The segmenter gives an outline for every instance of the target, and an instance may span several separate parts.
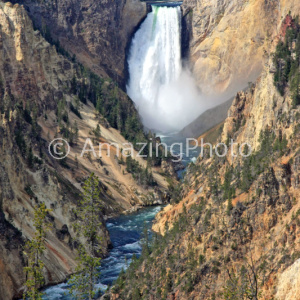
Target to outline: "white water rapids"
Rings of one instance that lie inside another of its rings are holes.
[[[145,126],[156,131],[168,132],[179,130],[194,120],[203,110],[203,104],[201,105],[199,97],[199,91],[189,71],[183,68],[181,57],[181,10],[179,6],[174,7],[160,6],[152,6],[152,12],[148,14],[145,20],[133,38],[128,59],[129,73],[130,78],[128,83],[127,90],[128,94],[136,104]]]

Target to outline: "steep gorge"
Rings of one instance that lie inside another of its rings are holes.
[[[146,15],[147,11],[146,3],[141,2],[140,0],[100,1],[83,0],[75,1],[70,0],[54,1],[14,0],[13,3],[18,3],[25,6],[36,28],[43,32],[47,33],[47,36],[55,41],[59,41],[60,45],[72,55],[75,55],[78,60],[97,74],[112,77],[124,90],[127,79],[126,52],[131,38],[137,27]]]
[[[1,54],[0,62],[2,83],[1,94],[0,145],[0,170],[0,258],[0,293],[6,299],[20,296],[25,278],[21,268],[26,264],[21,250],[24,239],[33,235],[32,215],[34,204],[44,202],[54,210],[48,217],[54,228],[47,238],[47,250],[44,258],[46,285],[62,281],[73,271],[75,265],[73,221],[75,217],[72,212],[80,193],[81,184],[90,172],[94,171],[101,179],[106,215],[146,204],[157,203],[162,197],[168,185],[159,168],[152,169],[158,188],[139,186],[117,157],[78,157],[86,136],[94,137],[93,132],[99,123],[101,130],[101,142],[113,141],[120,145],[135,136],[145,139],[141,130],[142,126],[132,102],[107,75],[124,85],[126,77],[124,65],[126,45],[135,28],[145,16],[146,6],[138,1],[106,2],[26,1],[24,10],[21,5],[1,4],[0,12]],[[134,297],[184,299],[196,296],[217,298],[226,278],[226,266],[239,268],[247,251],[252,250],[257,269],[264,260],[268,261],[263,291],[266,298],[276,295],[282,300],[290,279],[298,268],[299,246],[299,203],[295,200],[299,199],[299,108],[293,108],[290,92],[282,97],[273,85],[273,68],[270,55],[279,39],[277,32],[281,32],[281,19],[290,9],[296,14],[300,12],[298,3],[265,1],[228,2],[184,1],[185,24],[190,32],[190,63],[203,91],[231,92],[234,84],[244,84],[262,71],[260,78],[246,91],[238,93],[229,112],[219,141],[226,142],[229,136],[241,143],[247,139],[258,152],[262,144],[261,133],[267,130],[279,144],[289,138],[288,147],[271,153],[274,161],[265,161],[265,170],[254,180],[247,191],[239,190],[229,211],[224,198],[225,179],[231,166],[240,171],[238,163],[232,162],[230,156],[219,160],[204,158],[189,169],[180,199],[159,215],[155,230],[161,233],[169,230],[165,240],[158,236],[157,252],[145,260],[139,269],[131,271],[121,280],[131,282],[124,291],[116,285],[114,297]],[[83,92],[95,77],[74,59],[62,56],[33,27],[27,11],[45,37],[60,41],[60,50],[66,49],[85,65],[101,76],[98,83],[104,100],[103,107],[109,107],[104,116],[97,112],[87,93]],[[50,140],[75,126],[75,120],[78,124],[79,136],[64,167],[43,151]],[[126,116],[132,116],[137,127],[129,132],[123,132],[129,123],[119,117],[120,106]],[[109,244],[107,231],[104,225],[100,230],[103,240],[103,256]],[[65,105],[61,119],[58,112],[61,102]],[[249,36],[247,24],[239,25],[242,20],[251,22]],[[233,186],[237,178],[231,174]],[[79,96],[83,102],[76,106]],[[138,160],[144,168],[146,161]],[[176,270],[171,275],[169,269]],[[215,177],[218,170],[220,178]]]
[[[0,230],[0,299],[11,299],[21,297],[23,291],[25,278],[23,268],[26,264],[26,258],[23,253],[23,245],[26,239],[31,239],[34,233],[33,219],[34,207],[42,202],[52,210],[47,219],[52,225],[52,229],[47,236],[46,251],[43,257],[45,284],[53,284],[63,281],[74,271],[77,243],[73,225],[76,217],[72,211],[80,197],[82,183],[92,171],[99,177],[102,192],[103,212],[99,217],[103,225],[99,229],[99,234],[102,238],[102,256],[106,255],[110,242],[104,219],[108,215],[122,212],[145,205],[161,202],[165,194],[167,185],[159,167],[153,168],[153,176],[157,186],[151,186],[138,182],[120,161],[115,146],[111,148],[112,154],[108,155],[107,151],[100,157],[87,156],[79,157],[87,136],[100,143],[114,143],[121,148],[123,144],[134,138],[147,140],[137,113],[131,100],[109,77],[98,77],[77,62],[58,53],[55,46],[49,44],[38,30],[34,30],[32,22],[23,6],[0,2],[0,75],[1,79],[0,98]],[[48,151],[49,142],[55,137],[62,137],[68,140],[72,146],[67,160],[62,163],[52,158]],[[101,97],[101,115],[95,106],[96,96]],[[139,157],[138,161],[142,169],[146,168],[147,162]],[[98,124],[102,135],[97,137],[94,132]]]
[[[110,292],[113,299],[219,299],[284,299],[295,300],[300,298],[298,293],[300,248],[300,227],[299,148],[300,108],[291,85],[286,86],[283,96],[279,91],[274,80],[275,69],[286,65],[280,57],[279,64],[275,67],[272,53],[280,51],[280,47],[275,48],[281,41],[285,41],[288,30],[295,27],[290,15],[282,20],[279,33],[269,49],[268,59],[259,78],[246,90],[237,93],[216,143],[222,142],[226,145],[230,139],[237,143],[232,154],[230,147],[226,156],[209,156],[209,146],[204,150],[205,154],[189,167],[182,186],[180,195],[158,215],[153,229],[157,234],[151,243],[144,245],[144,254],[140,260],[134,261],[127,272],[121,276]],[[292,38],[287,44],[293,60],[297,62],[300,56],[300,26],[298,25],[297,39]],[[250,143],[253,152],[247,159],[237,155],[236,146],[245,142]],[[295,72],[298,77],[300,72],[298,62]],[[298,88],[294,87],[299,95],[299,77],[294,78],[298,78]]]

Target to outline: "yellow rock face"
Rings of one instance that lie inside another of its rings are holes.
[[[300,13],[300,4],[298,0],[282,1],[278,4],[272,1],[259,0],[241,1],[221,1],[213,0],[209,1],[191,0],[185,0],[183,6],[183,11],[187,18],[192,18],[192,39],[190,43],[190,63],[199,86],[205,94],[224,94],[229,95],[246,86],[249,81],[254,81],[258,76],[263,68],[264,62],[273,38],[277,36],[279,27],[284,17],[291,11],[294,16]]]
[[[277,291],[276,295],[276,299],[281,300],[295,300],[300,299],[300,259],[298,259],[295,263],[282,273],[279,278],[278,283]]]

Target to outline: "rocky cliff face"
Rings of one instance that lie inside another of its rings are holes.
[[[1,255],[0,264],[0,269],[1,273],[0,280],[0,287],[1,299],[12,299],[14,296],[21,295],[19,288],[21,287],[25,280],[24,272],[21,267],[25,265],[25,260],[22,252],[23,250],[24,240],[22,239],[21,232],[19,231],[6,220],[3,212],[0,210],[0,251]]]
[[[270,47],[269,59],[258,80],[245,91],[237,94],[230,109],[218,142],[228,143],[231,138],[240,145],[245,142],[251,145],[253,152],[249,157],[233,157],[237,153],[237,149],[222,157],[221,145],[220,156],[209,157],[209,148],[205,149],[203,157],[199,157],[196,163],[190,166],[185,177],[178,203],[170,204],[159,214],[153,228],[158,234],[151,245],[144,246],[144,254],[141,260],[133,262],[126,274],[121,276],[111,293],[116,299],[131,299],[138,296],[148,299],[243,299],[250,295],[255,299],[298,299],[299,266],[300,248],[300,202],[299,169],[300,155],[299,150],[300,106],[292,101],[291,86],[287,86],[282,95],[274,84],[274,68],[272,54],[279,40],[283,40],[287,29],[292,23],[289,16],[282,20],[282,25],[279,29],[280,34]],[[300,57],[294,55],[300,44],[300,35],[298,40],[293,40],[289,49],[291,57]],[[249,152],[243,149],[240,153],[245,155]],[[296,74],[300,74],[298,63]]]
[[[5,4],[1,3],[0,12],[1,36],[1,112],[0,131],[1,157],[0,166],[1,170],[0,187],[1,226],[8,228],[8,232],[1,232],[1,263],[2,267],[0,292],[3,299],[11,299],[16,296],[20,297],[25,277],[23,270],[26,262],[23,257],[22,245],[25,238],[31,238],[34,232],[32,220],[34,206],[39,203],[45,202],[48,208],[53,208],[50,221],[53,225],[53,230],[47,238],[47,250],[44,259],[46,267],[45,272],[46,284],[63,281],[75,266],[75,256],[73,252],[74,247],[71,235],[72,210],[81,191],[72,185],[67,179],[57,173],[46,163],[47,157],[37,154],[45,163],[29,167],[25,158],[28,150],[33,149],[34,155],[42,141],[38,132],[41,128],[33,122],[29,112],[27,120],[31,120],[31,125],[21,119],[23,108],[35,110],[37,119],[42,110],[53,109],[57,106],[55,98],[64,83],[72,78],[72,66],[67,60],[57,54],[55,48],[48,44],[41,36],[39,32],[33,32],[32,24],[25,10],[18,5]],[[107,231],[103,225],[102,232],[104,254],[109,242]],[[64,224],[66,229],[63,239],[59,233]],[[17,144],[17,136],[24,141],[23,146]],[[12,234],[11,241],[8,235],[9,230]]]
[[[159,184],[154,189],[139,185],[120,162],[115,145],[110,156],[105,149],[102,157],[80,156],[86,138],[89,137],[97,143],[114,143],[122,148],[127,141],[115,127],[125,132],[129,138],[131,135],[127,117],[135,124],[134,135],[143,138],[142,127],[132,102],[109,78],[99,78],[77,63],[59,54],[55,48],[44,39],[38,30],[33,30],[32,22],[23,6],[0,2],[0,179],[0,299],[10,299],[21,296],[25,279],[23,268],[26,264],[22,247],[26,239],[30,239],[34,235],[33,216],[35,206],[43,202],[52,211],[48,217],[53,229],[47,235],[46,251],[43,260],[45,264],[44,273],[46,284],[54,284],[64,280],[74,271],[77,244],[73,226],[76,216],[72,211],[81,195],[81,187],[85,179],[92,171],[98,176],[102,190],[101,197],[103,201],[103,215],[99,216],[103,224],[98,233],[103,237],[101,248],[104,256],[107,252],[110,242],[107,230],[104,224],[104,215],[116,213],[135,207],[160,201],[167,185],[158,169],[153,171],[154,180]],[[56,137],[63,137],[68,140],[77,131],[76,138],[71,145],[71,151],[64,164],[52,158],[48,151],[49,142]],[[101,110],[106,116],[101,115],[91,101],[95,98],[92,86],[101,93]],[[122,117],[116,111],[113,118],[110,101],[114,101],[115,108],[122,108]],[[119,119],[112,129],[106,117],[115,122],[115,118]],[[95,137],[94,132],[100,125],[101,137]],[[146,161],[138,159],[140,164],[146,168]]]
[[[55,40],[59,41],[62,47],[72,55],[76,55],[77,59],[96,73],[100,75],[108,75],[125,88],[126,78],[126,51],[134,31],[146,14],[146,4],[138,0],[108,1],[110,0],[100,1],[83,0],[77,1],[66,0],[62,1],[30,1],[32,0],[20,1],[15,2],[25,5],[36,27],[42,31],[47,31],[50,36]]]
[[[213,1],[183,0],[183,26],[182,49],[183,55],[188,61],[199,86],[204,94],[219,94],[224,95],[224,100],[242,88],[246,87],[249,81],[255,81],[263,68],[267,55],[268,49],[274,37],[278,34],[280,23],[287,13],[291,10],[297,14],[300,10],[298,1],[267,1],[263,0],[239,1]],[[147,8],[145,2],[133,0],[91,2],[90,0],[80,0],[75,3],[69,0],[59,1],[51,1],[13,0],[25,5],[36,27],[45,32],[55,40],[58,40],[63,47],[98,74],[107,74],[125,88],[127,74],[126,61],[126,54],[131,38],[137,27],[147,14]]]
[[[199,86],[205,94],[212,94],[216,93],[230,95],[242,88],[246,87],[249,81],[255,81],[263,68],[268,56],[267,53],[273,39],[279,32],[280,25],[283,18],[291,11],[296,15],[300,13],[300,6],[299,1],[287,1],[283,0],[269,1],[261,0],[239,1],[229,1],[225,0],[221,1],[183,0],[183,12],[188,23],[191,27],[191,33],[189,33],[190,46],[189,59],[192,70]]]

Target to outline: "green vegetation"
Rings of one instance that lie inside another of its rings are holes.
[[[269,167],[271,162],[276,158],[274,157],[282,156],[285,152],[287,148],[287,140],[285,136],[282,137],[280,134],[277,139],[273,131],[267,129],[260,133],[260,146],[259,150],[253,153],[248,157],[244,158],[242,167],[238,166],[236,172],[241,174],[241,179],[238,184],[238,187],[244,191],[247,192],[252,184],[258,177],[261,174]]]
[[[276,69],[274,76],[274,83],[281,95],[284,96],[286,88],[289,84],[294,106],[300,104],[300,32],[299,17],[293,20],[291,27],[287,29],[286,33],[285,40],[278,43],[273,59]]]
[[[24,253],[27,258],[27,265],[24,269],[26,273],[26,277],[27,279],[25,283],[26,289],[24,295],[24,299],[41,300],[43,294],[39,289],[44,283],[43,270],[44,264],[41,259],[45,250],[45,241],[46,233],[49,229],[51,225],[47,220],[47,215],[51,210],[47,209],[44,203],[36,207],[34,211],[34,220],[33,218],[34,226],[36,231],[32,240],[26,242],[24,249]]]
[[[82,117],[78,107],[75,107],[70,101],[70,110],[77,116],[81,119],[82,119]]]
[[[133,178],[137,181],[139,185],[146,186],[153,186],[157,185],[157,184],[154,179],[152,174],[151,169],[149,171],[148,167],[144,168],[134,159],[130,156],[129,155],[126,159],[126,168],[127,172],[132,174]]]
[[[45,39],[45,40],[49,42],[50,44],[55,45],[57,52],[66,57],[74,62],[75,60],[75,56],[71,57],[70,53],[63,48],[60,44],[59,40],[56,40],[52,38],[51,32],[48,26],[43,22],[41,30],[40,29],[41,33]],[[33,23],[34,29],[36,30],[38,29],[34,22]],[[40,2],[44,2],[44,0],[40,0]]]
[[[21,153],[22,157],[26,159],[28,167],[33,169],[36,165],[40,165],[44,162],[40,159],[44,157],[42,151],[43,145],[43,141],[41,138],[41,128],[37,122],[37,107],[33,105],[29,106],[29,104],[24,110],[21,103],[16,104],[17,114],[15,130],[14,131],[15,141]],[[37,144],[39,151],[39,157],[33,154],[33,150],[31,144]],[[28,140],[32,142],[33,143],[28,143]],[[27,137],[27,139],[24,138]]]
[[[182,188],[181,184],[178,184],[178,182],[173,180],[169,178],[167,179],[168,183],[168,192],[170,196],[172,203],[179,203],[181,199],[181,196]]]
[[[77,96],[82,103],[87,103],[87,101],[91,101],[95,106],[98,112],[107,119],[112,127],[119,130],[126,139],[135,144],[138,142],[142,142],[147,141],[147,137],[143,131],[143,126],[137,111],[136,110],[133,103],[128,96],[121,92],[116,83],[108,79],[103,79],[81,65],[79,65],[76,76],[72,78],[70,93]]]
[[[143,130],[143,126],[138,113],[131,99],[119,89],[116,83],[109,79],[105,79],[101,78],[80,64],[71,82],[70,93],[75,96],[73,97],[83,103],[92,102],[96,108],[97,112],[107,119],[107,120],[112,127],[120,131],[123,136],[130,142],[133,143],[135,149],[140,150],[138,143],[147,143],[149,147],[145,147],[141,153],[149,158],[150,165],[160,166],[164,155],[164,147],[159,145],[156,156],[156,145],[157,143],[155,135],[150,132],[145,134]],[[59,123],[62,119],[66,123],[68,123],[68,119],[65,115],[65,105],[61,106],[59,104],[57,113]],[[100,127],[93,132],[96,136],[101,137]],[[64,128],[61,131],[73,132]],[[78,104],[74,108],[78,110]]]
[[[100,126],[98,123],[94,131],[94,133],[95,137],[99,139],[101,136],[101,131]]]
[[[82,197],[77,206],[74,212],[78,217],[76,225],[74,226],[78,237],[86,241],[84,246],[80,244],[78,251],[76,273],[72,276],[70,281],[71,285],[70,292],[75,299],[93,299],[96,293],[95,286],[96,281],[99,276],[98,269],[100,265],[101,245],[101,238],[99,235],[99,231],[102,225],[100,217],[102,208],[100,197],[99,179],[92,173],[85,182],[83,188],[84,191]]]
[[[223,296],[225,300],[247,300],[260,299],[261,295],[261,288],[264,283],[267,266],[267,262],[263,259],[261,263],[253,261],[251,250],[250,252],[250,257],[244,259],[244,264],[240,265],[242,266],[236,270],[233,267],[230,271],[227,267],[226,269],[228,278],[224,287]]]
[[[230,167],[226,169],[225,177],[224,182],[222,187],[224,192],[223,197],[224,200],[229,199],[233,199],[231,198],[235,197],[235,189],[231,184],[234,170],[232,166],[230,166]]]

